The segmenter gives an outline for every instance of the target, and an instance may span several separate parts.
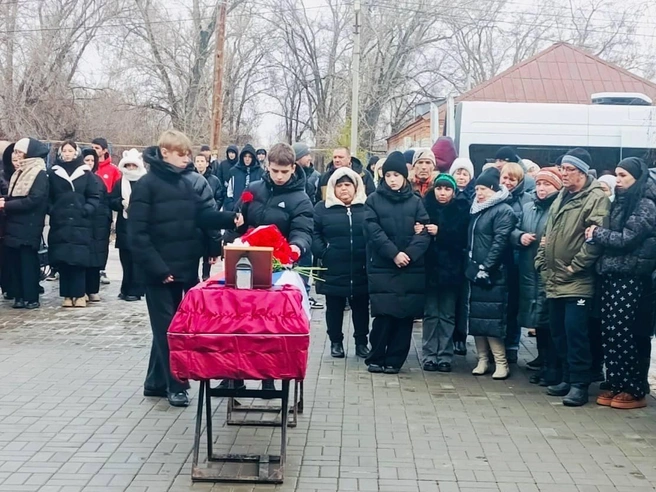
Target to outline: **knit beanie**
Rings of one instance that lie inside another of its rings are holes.
[[[430,160],[435,168],[436,162],[435,156],[433,152],[430,148],[419,148],[415,150],[412,163],[413,167],[419,160]]]
[[[634,157],[630,157],[622,160],[617,166],[627,171],[637,180],[642,176],[643,170],[643,161],[639,158]],[[614,185],[610,188],[614,189]],[[615,178],[613,175],[612,177],[614,180]]]
[[[598,178],[598,182],[604,183],[609,187],[611,191],[611,195],[615,195],[615,189],[617,181],[616,177],[612,175],[604,175]],[[632,172],[627,170],[627,172],[631,173]],[[622,167],[619,164],[618,167]]]
[[[450,169],[449,168],[449,173],[453,176],[457,170],[462,169],[466,170],[469,174],[471,179],[475,178],[474,177],[474,167],[472,161],[468,158],[462,157],[458,157],[460,158],[455,159]]]
[[[30,141],[29,138],[22,138],[16,142],[13,149],[25,153],[23,154],[27,154],[29,146]]]
[[[521,162],[523,165],[527,173],[534,170],[539,173],[540,167],[537,163],[536,163],[531,160],[527,159],[522,159]]]
[[[495,156],[495,160],[518,163],[521,161],[515,149],[509,146],[505,146],[500,148],[497,152]]]
[[[408,170],[404,156],[401,152],[397,151],[390,153],[383,165],[383,176],[388,172],[393,171],[399,173],[407,179],[408,177]]]
[[[412,165],[415,151],[414,149],[407,149],[403,154],[404,158],[406,163]]]
[[[483,186],[489,188],[494,191],[500,191],[500,174],[499,170],[495,167],[490,167],[481,173],[481,175],[477,178],[476,182],[476,186]]]
[[[580,148],[576,148],[571,150],[564,156],[560,165],[569,164],[575,167],[584,174],[588,174],[590,168],[592,164],[592,160],[590,154],[584,149]]]
[[[457,188],[457,184],[454,178],[450,174],[444,173],[440,173],[435,179],[433,183],[434,187],[443,186],[450,187],[455,191]]]
[[[96,138],[92,140],[92,144],[99,145],[103,150],[107,150],[108,148],[108,143],[106,139],[104,138]]]
[[[204,152],[209,151],[211,150],[209,146],[207,145],[202,145],[200,149],[200,152]]]
[[[450,137],[444,136],[438,138],[436,142],[432,145],[432,150],[435,156],[436,162],[436,167],[439,172],[448,172],[448,171],[457,157],[457,151],[453,139]]]
[[[562,189],[563,185],[562,180],[562,176],[558,168],[554,167],[546,167],[540,169],[540,170],[535,177],[536,184],[539,180],[546,181],[552,185],[558,190]]]
[[[294,151],[295,155],[295,160],[297,161],[306,156],[310,154],[310,149],[308,145],[304,143],[300,142],[296,142],[292,147]]]

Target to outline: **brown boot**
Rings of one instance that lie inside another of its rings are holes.
[[[64,300],[62,304],[62,307],[66,308],[70,308],[73,307],[73,299],[71,298],[64,298]]]
[[[596,401],[597,404],[603,406],[611,406],[613,400],[616,395],[613,391],[604,391],[599,394]]]
[[[647,406],[646,398],[638,399],[632,395],[626,392],[622,392],[614,397],[612,401],[610,407],[618,409],[633,409],[642,408]]]

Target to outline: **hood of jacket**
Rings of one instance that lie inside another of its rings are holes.
[[[245,172],[248,167],[252,170],[256,168],[261,168],[260,162],[256,159],[256,152],[253,146],[246,144],[239,155],[239,160],[236,166],[241,170]],[[252,162],[250,166],[246,166],[244,162],[244,157],[246,154],[250,154],[252,158]]]
[[[92,149],[86,148],[88,149],[83,149],[82,153],[83,159],[87,157],[88,156],[92,156],[94,159],[94,164],[92,168],[92,173],[97,173],[97,172],[99,168],[99,159],[97,153]],[[109,157],[109,161],[111,165],[111,160]]]
[[[265,173],[262,178],[268,189],[274,194],[287,193],[295,191],[301,191],[305,194],[306,180],[305,172],[302,167],[296,164],[294,173],[288,182],[282,185],[278,185],[273,182],[268,172]]]
[[[239,148],[235,145],[229,145],[226,150],[226,160],[230,162],[233,165],[237,164],[239,160]],[[229,152],[234,152],[236,157],[234,159],[230,159],[228,155]]]
[[[25,159],[40,158],[45,161],[49,153],[49,147],[44,143],[32,138],[28,138],[29,142]],[[2,156],[3,162],[4,177],[8,182],[15,169],[12,163],[12,154],[16,143],[13,143],[8,146],[5,149]]]
[[[143,159],[146,164],[148,164],[150,170],[159,176],[165,179],[179,179],[183,173],[188,172],[193,168],[193,164],[190,162],[186,168],[178,168],[164,161],[160,150],[158,146],[153,146],[145,149],[143,153]]]
[[[355,205],[364,204],[367,198],[364,183],[360,175],[349,168],[340,168],[335,171],[330,178],[327,185],[325,205],[327,209],[334,206],[347,206],[337,198],[335,194],[335,187],[338,180],[346,175],[355,184],[356,192],[351,205]]]
[[[472,204],[470,214],[475,215],[496,205],[504,202],[508,201],[510,196],[510,192],[503,185],[500,190],[493,195],[482,203],[475,201]]]
[[[122,175],[128,179],[128,181],[136,181],[147,173],[141,152],[136,149],[131,149],[123,152],[123,155],[119,163],[118,168],[121,171]],[[130,170],[125,167],[129,164],[133,164],[137,166],[137,170]]]

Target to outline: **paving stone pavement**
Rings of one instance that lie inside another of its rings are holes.
[[[32,311],[11,310],[7,302],[0,306],[0,491],[56,492],[165,492],[199,491],[228,492],[277,491],[379,491],[383,492],[548,491],[561,492],[656,491],[656,402],[651,399],[649,408],[629,412],[599,407],[592,403],[581,409],[570,409],[528,382],[522,363],[532,357],[533,343],[527,339],[520,355],[520,366],[506,382],[470,376],[474,355],[456,359],[453,374],[422,373],[414,347],[401,375],[371,375],[353,354],[350,324],[347,339],[349,356],[344,360],[330,359],[321,311],[315,311],[305,405],[298,427],[289,430],[288,465],[283,486],[191,484],[189,475],[196,406],[174,410],[164,400],[142,397],[142,384],[151,340],[145,303],[125,303],[116,299],[121,270],[113,250],[108,271],[113,284],[102,289],[103,303],[81,310],[61,310],[54,283],[48,283],[43,309]],[[276,453],[279,429],[224,426],[225,403],[215,398],[216,452]],[[415,329],[415,346],[420,346],[420,331]]]

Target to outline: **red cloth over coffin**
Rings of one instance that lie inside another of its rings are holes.
[[[168,330],[171,369],[174,376],[180,380],[231,379],[304,379],[307,367],[310,324],[302,305],[302,293],[294,287],[286,286],[255,290],[235,289],[212,283],[204,283],[190,290],[183,300]]]

